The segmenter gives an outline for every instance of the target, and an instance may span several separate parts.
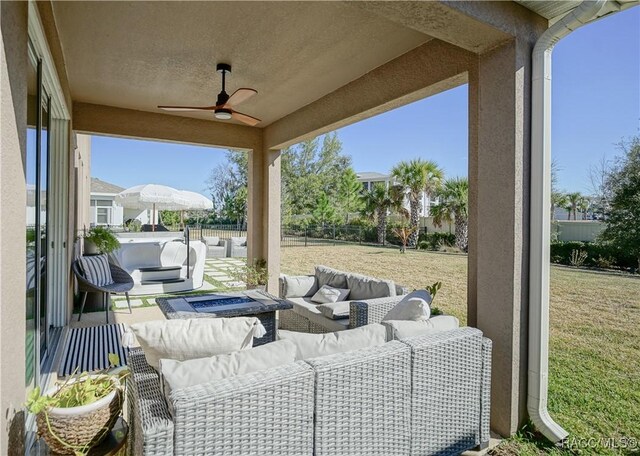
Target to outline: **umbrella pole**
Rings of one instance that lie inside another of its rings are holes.
[[[155,226],[156,210],[156,206],[154,202],[153,206],[152,215],[152,231],[155,232]]]

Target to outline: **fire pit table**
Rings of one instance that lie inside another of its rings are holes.
[[[245,316],[255,316],[261,321],[266,330],[266,335],[261,338],[254,338],[254,346],[261,345],[275,340],[276,334],[276,311],[292,309],[293,305],[287,301],[260,290],[249,290],[245,291],[218,293],[204,295],[169,298],[158,298],[156,302],[167,319],[215,318]]]

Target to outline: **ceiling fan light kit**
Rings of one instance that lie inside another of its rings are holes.
[[[200,107],[182,106],[158,106],[158,108],[168,111],[213,111],[215,119],[222,120],[227,120],[234,119],[247,124],[253,126],[260,122],[260,119],[235,111],[233,107],[248,99],[257,93],[256,89],[246,88],[237,89],[230,97],[226,92],[226,74],[231,72],[231,65],[219,62],[216,66],[216,71],[222,74],[222,91],[218,94],[215,106]]]

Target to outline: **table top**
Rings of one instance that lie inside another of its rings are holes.
[[[294,308],[292,303],[260,290],[246,290],[246,291],[215,293],[203,295],[171,298],[160,298],[156,300],[159,307],[167,319],[179,319],[244,316],[257,315],[278,310],[286,310]]]

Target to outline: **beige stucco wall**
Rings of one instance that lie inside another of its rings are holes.
[[[0,68],[0,306],[0,454],[15,454],[24,453],[22,436],[24,420],[22,414],[15,412],[21,408],[25,398],[25,277],[26,273],[25,252],[25,224],[26,188],[23,162],[26,149],[27,91],[27,70],[28,66],[27,41],[27,2],[0,2],[1,61]]]
[[[492,393],[492,428],[503,435],[512,435],[526,420],[528,327],[528,254],[529,240],[528,219],[529,215],[530,109],[530,61],[536,32],[541,33],[542,29],[534,30],[528,35],[530,40],[514,40],[479,57],[476,65],[470,71],[469,98],[469,171],[470,189],[468,315],[469,324],[480,328],[493,342]]]

